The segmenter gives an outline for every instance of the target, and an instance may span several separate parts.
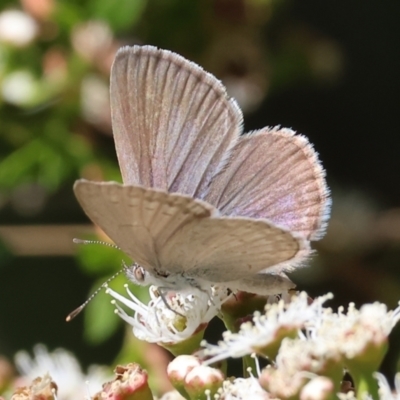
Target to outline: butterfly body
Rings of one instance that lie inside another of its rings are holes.
[[[128,279],[136,284],[146,286],[153,285],[168,290],[181,291],[194,288],[201,290],[207,290],[208,285],[188,276],[184,273],[172,274],[162,271],[158,271],[155,267],[152,274],[136,263],[134,263],[129,266],[125,266],[125,273]]]

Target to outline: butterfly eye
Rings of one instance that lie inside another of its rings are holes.
[[[134,276],[138,282],[143,282],[145,279],[145,272],[143,268],[139,266],[135,266],[134,271]]]

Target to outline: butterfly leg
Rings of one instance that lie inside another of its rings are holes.
[[[159,294],[166,308],[178,315],[184,318],[186,318],[184,315],[177,311],[172,308],[169,304],[167,300],[166,295],[169,292],[171,292],[171,288],[165,287],[157,287],[158,294]]]

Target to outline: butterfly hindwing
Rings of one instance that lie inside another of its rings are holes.
[[[237,142],[232,151],[228,164],[224,170],[213,179],[208,193],[205,199],[216,207],[224,214],[246,216],[250,218],[266,218],[279,225],[298,233],[311,240],[318,239],[323,233],[328,216],[330,201],[323,170],[315,152],[306,138],[300,135],[296,135],[289,129],[271,129],[265,128],[259,131],[245,135]]]

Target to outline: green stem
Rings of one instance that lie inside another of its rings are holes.
[[[257,371],[256,360],[252,357],[248,355],[247,355],[242,358],[243,372],[243,377],[246,378],[250,376],[249,371],[248,373],[248,368],[251,368],[251,370],[254,376],[258,376]]]
[[[378,400],[379,398],[379,394],[378,390],[379,388],[377,380],[371,374],[367,373],[363,373],[355,374],[350,374],[354,380],[355,387],[358,400],[365,400],[365,394],[369,394],[372,398]]]

